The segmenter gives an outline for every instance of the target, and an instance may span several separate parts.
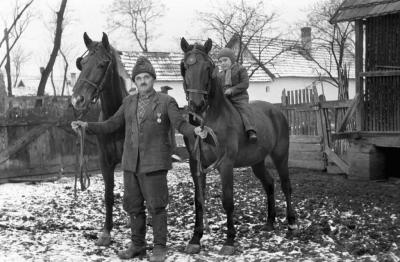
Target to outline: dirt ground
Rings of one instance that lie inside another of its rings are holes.
[[[272,170],[275,178],[277,207],[277,221],[275,231],[266,233],[263,229],[266,219],[266,197],[259,182],[251,173],[250,169],[235,169],[235,220],[237,231],[236,255],[229,257],[218,256],[218,251],[224,242],[225,218],[220,198],[221,192],[220,181],[216,172],[208,175],[207,203],[211,232],[205,234],[202,240],[202,250],[200,254],[189,256],[182,251],[191,236],[194,222],[193,188],[187,164],[177,164],[168,175],[170,193],[169,218],[169,256],[167,261],[358,261],[400,261],[400,185],[390,181],[381,182],[355,181],[348,180],[343,177],[307,170],[291,169],[294,205],[298,218],[299,230],[293,233],[288,232],[285,216],[285,203],[276,171]],[[129,243],[129,230],[126,226],[126,216],[122,209],[122,175],[119,171],[116,176],[115,191],[116,200],[114,216],[115,226],[112,235],[113,241],[110,247],[97,247],[94,243],[101,229],[104,217],[103,198],[103,184],[101,176],[94,176],[89,190],[79,193],[76,200],[73,194],[73,178],[63,178],[55,182],[28,184],[5,184],[0,186],[0,261],[118,261],[116,253]],[[148,228],[148,243],[152,241],[151,227]]]

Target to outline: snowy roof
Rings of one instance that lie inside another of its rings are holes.
[[[183,53],[179,52],[152,52],[122,51],[120,57],[121,55],[121,60],[126,70],[131,76],[132,69],[136,61],[139,56],[144,56],[149,59],[155,69],[158,81],[182,81],[182,77],[180,71],[180,64],[183,57]],[[265,71],[261,68],[258,68],[249,81],[254,82],[260,82],[271,81],[271,79]],[[246,68],[250,66],[249,73],[255,67],[250,65],[251,60],[247,60],[243,63]],[[212,50],[210,56],[216,61],[215,54],[218,50]]]
[[[180,63],[183,57],[183,53],[173,52],[132,52],[122,51],[121,54],[121,60],[126,70],[131,76],[133,66],[134,66],[138,57],[143,56],[149,59],[153,66],[156,72],[157,80],[162,81],[182,81],[182,77],[180,71]]]
[[[248,45],[247,49],[253,57],[245,56],[244,64],[255,63],[248,60],[251,59],[257,59],[265,64],[265,68],[261,68],[259,69],[273,75],[272,77],[317,77],[321,74],[323,76],[327,76],[327,74],[317,66],[315,62],[310,59],[304,51],[298,41],[279,39],[259,38],[254,40]],[[330,62],[334,59],[325,48],[311,48],[311,55],[319,64],[324,65],[325,68],[330,68]],[[345,51],[344,62],[350,65],[350,78],[354,78],[354,58],[349,51]],[[239,43],[234,39],[227,45],[233,48]],[[332,67],[330,71],[333,76],[337,77],[336,67]],[[280,53],[282,53],[275,58],[273,57]],[[283,53],[282,50],[286,50]]]
[[[24,83],[24,86],[20,86],[18,85],[12,88],[12,92],[14,96],[36,96],[37,92],[38,84],[39,86],[40,79],[39,77],[35,78],[26,78],[22,77],[21,79]],[[54,95],[54,91],[51,82],[50,78],[49,78],[46,84],[45,91],[45,95]],[[55,86],[57,95],[60,95],[62,90],[62,79],[55,78],[54,81]],[[72,92],[72,86],[68,84],[67,84],[64,91],[64,95],[70,95]]]
[[[371,17],[387,15],[387,14],[400,13],[400,0],[345,0],[335,13],[331,20],[331,23],[335,23],[345,21],[352,21]]]

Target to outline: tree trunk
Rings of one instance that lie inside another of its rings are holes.
[[[38,87],[37,96],[43,96],[44,94],[46,84],[49,76],[52,70],[58,53],[61,45],[62,32],[63,30],[62,25],[64,13],[66,8],[67,0],[62,0],[61,2],[60,9],[57,13],[57,19],[55,36],[53,49],[51,53],[50,58],[46,67],[44,70]],[[41,106],[41,100],[37,100],[36,106]]]
[[[8,96],[11,97],[12,95],[12,88],[11,71],[10,56],[9,37],[7,28],[5,28],[4,31],[4,37],[6,45],[6,57],[7,61],[5,67],[7,79],[7,84]]]
[[[67,75],[69,64],[65,54],[64,54],[61,49],[60,52],[63,58],[65,63],[64,70],[64,74],[62,87],[61,96],[65,95],[64,94],[65,87],[67,82]]]
[[[53,70],[50,75],[51,82],[53,89],[53,94],[55,98],[56,96],[56,89],[54,81],[53,72]]]

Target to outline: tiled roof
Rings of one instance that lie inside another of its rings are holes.
[[[264,67],[257,68],[249,80],[252,82],[271,82],[273,77],[317,77],[321,74],[327,76],[314,62],[308,59],[301,49],[297,41],[280,39],[272,41],[266,38],[253,40],[248,47],[249,52],[245,56],[243,64],[248,70],[249,74],[257,67],[257,63],[255,59],[261,58],[262,62],[268,61],[283,49],[287,50]],[[157,80],[162,81],[182,81],[180,70],[180,63],[184,53],[176,52],[133,52],[123,51],[121,54],[121,60],[128,73],[131,74],[132,69],[138,57],[143,56],[147,57],[154,66],[157,76]],[[329,66],[330,59],[329,52],[323,48],[318,49],[314,48],[311,52],[314,59],[323,65]],[[348,52],[345,53],[345,62],[350,64],[350,78],[354,78],[354,57]],[[216,61],[216,54],[219,50],[212,49],[210,56]],[[335,78],[337,75],[335,67],[332,67],[331,73]],[[266,46],[268,47],[263,49],[260,55],[259,48]],[[235,41],[229,43],[234,46]]]
[[[183,57],[183,53],[157,52],[129,52],[123,51],[121,55],[121,60],[130,76],[131,75],[132,69],[135,64],[138,57],[143,56],[147,57],[152,64],[156,72],[157,80],[162,81],[181,81],[182,77],[180,71],[180,62]]]
[[[121,54],[121,60],[127,72],[131,75],[132,69],[136,61],[139,56],[143,56],[147,57],[152,64],[155,69],[158,81],[182,81],[182,77],[180,71],[180,63],[183,57],[183,53],[175,52],[136,52],[123,51]],[[271,79],[265,71],[260,67],[253,75],[250,81],[255,82],[260,82],[271,81]],[[216,61],[215,54],[218,50],[213,50],[211,56],[215,62]],[[244,66],[250,66],[249,60],[244,62]],[[249,72],[254,68],[255,67],[250,67]]]
[[[331,23],[335,23],[345,21],[352,21],[365,18],[390,14],[396,13],[400,13],[400,0],[345,0],[331,19]]]
[[[266,69],[270,71],[275,77],[318,77],[321,72],[321,76],[327,76],[316,64],[315,62],[307,58],[307,56],[297,41],[280,39],[271,41],[271,39],[264,38],[252,40],[247,49],[258,59],[260,58],[261,62],[265,63],[275,56],[283,50],[287,50],[272,60],[272,62],[265,65]],[[329,53],[326,49],[313,47],[315,48],[311,48],[311,55],[319,64],[324,65],[325,68],[329,68],[330,60],[334,58],[330,57]],[[350,78],[354,78],[354,59],[350,52],[345,52],[345,56],[344,59],[346,63],[350,64]],[[336,68],[332,67],[330,71],[333,76],[337,78]],[[264,47],[268,46],[263,49],[259,47]]]

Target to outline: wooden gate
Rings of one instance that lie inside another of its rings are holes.
[[[70,126],[70,122],[76,118],[73,108],[69,104],[69,97],[20,97],[16,98],[6,98],[8,104],[8,108],[5,113],[0,116],[0,183],[18,181],[41,180],[53,177],[58,177],[67,174],[72,174],[76,172],[78,150],[77,137]],[[97,163],[97,148],[95,139],[91,136],[86,136],[85,153],[88,171],[98,171],[99,167]],[[90,120],[96,120],[99,110],[91,110],[85,119]],[[39,108],[33,108],[37,99],[41,99],[43,106]]]
[[[324,96],[318,94],[315,84],[310,88],[289,91],[283,90],[281,109],[285,114],[289,123],[290,133],[290,145],[289,166],[323,170],[334,173],[348,173],[348,165],[345,159],[349,144],[346,139],[334,139],[334,134],[340,130],[352,130],[355,126],[355,119],[349,119],[355,108],[354,104],[359,100],[335,101],[325,101]]]

